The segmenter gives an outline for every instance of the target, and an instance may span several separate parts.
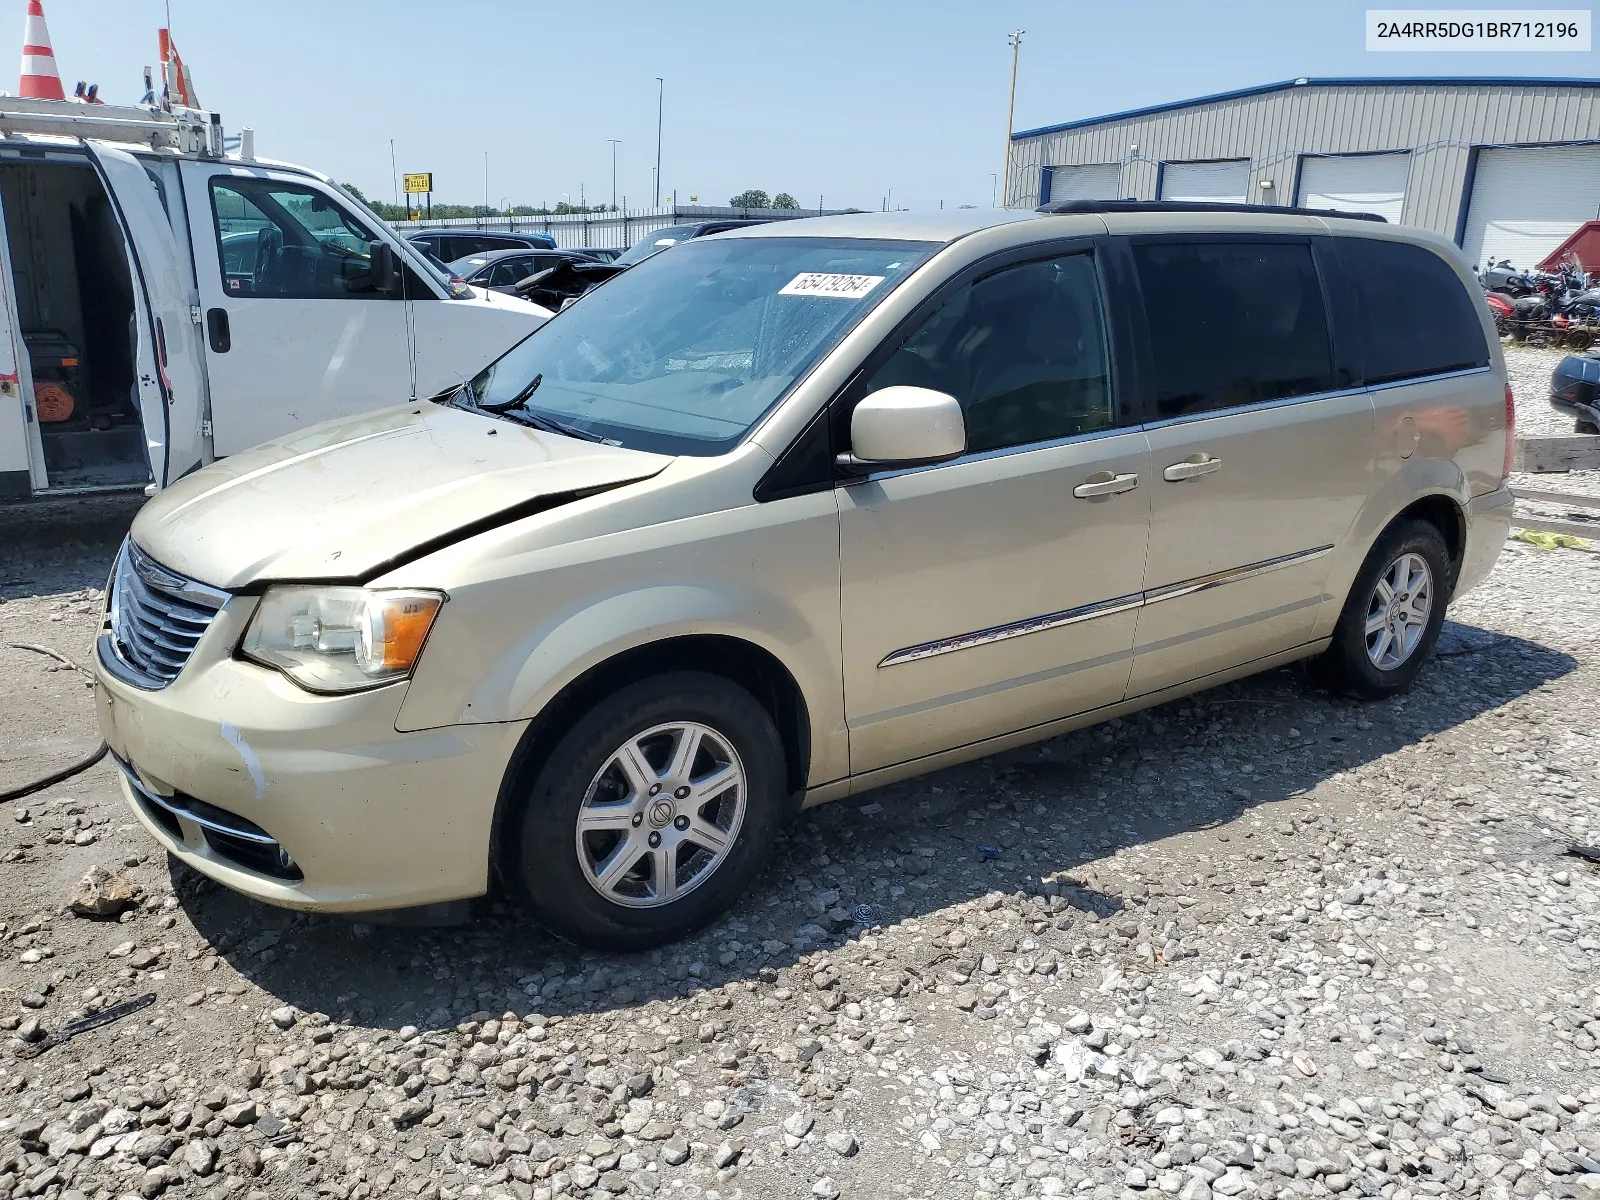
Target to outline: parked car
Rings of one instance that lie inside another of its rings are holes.
[[[613,260],[621,265],[630,266],[678,243],[738,228],[770,223],[770,219],[754,218],[732,218],[665,227],[645,236]]]
[[[95,666],[100,721],[134,815],[161,847],[200,873],[269,903],[324,912],[427,906],[440,918],[492,889],[520,897],[561,936],[603,948],[651,947],[714,919],[754,879],[782,824],[801,808],[1061,733],[1300,659],[1331,685],[1368,698],[1399,693],[1424,669],[1450,601],[1486,577],[1509,531],[1513,407],[1498,339],[1457,248],[1421,230],[1279,211],[1112,204],[1068,215],[965,211],[832,217],[696,240],[623,271],[449,395],[286,438],[191,475],[141,510],[117,560]]]
[[[575,251],[602,262],[611,263],[621,256],[624,250],[617,248],[607,248],[585,247]]]
[[[409,241],[428,250],[443,262],[452,262],[467,256],[502,249],[555,249],[555,238],[550,234],[483,230],[470,228],[456,229],[430,229],[407,234]]]
[[[1549,404],[1557,411],[1574,419],[1574,433],[1588,435],[1600,434],[1600,357],[1591,354],[1565,356],[1553,371],[1550,386]]]
[[[510,295],[516,295],[516,284],[530,275],[545,271],[563,262],[592,263],[598,261],[582,253],[566,251],[528,251],[519,249],[490,251],[483,254],[468,256],[451,264],[451,270],[459,274],[466,283]]]

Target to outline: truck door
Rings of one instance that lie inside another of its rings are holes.
[[[164,487],[200,464],[203,455],[204,373],[192,327],[187,257],[178,245],[156,185],[144,166],[132,154],[105,143],[91,140],[84,142],[115,210],[124,238],[134,287],[136,372],[141,418],[155,488]]]
[[[46,486],[47,478],[44,468],[37,417],[34,410],[31,374],[22,338],[3,212],[0,212],[0,501],[23,499]]]
[[[220,457],[321,421],[406,401],[411,394],[404,305],[373,287],[368,242],[381,236],[330,188],[304,175],[226,163],[184,162],[184,180],[204,318],[212,402],[213,450]]]

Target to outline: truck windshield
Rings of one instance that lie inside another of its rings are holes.
[[[714,456],[732,447],[824,353],[937,248],[937,243],[811,237],[752,237],[692,241],[629,269],[600,286],[544,325],[472,380],[468,399],[489,410],[507,407],[592,439],[662,453]]]

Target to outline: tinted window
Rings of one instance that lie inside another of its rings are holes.
[[[1248,405],[1334,389],[1332,355],[1322,296],[1309,245],[1246,241],[1223,243],[1152,243],[1132,247],[1149,326],[1154,397],[1159,417],[1169,417]]]
[[[510,286],[527,276],[532,270],[543,269],[534,263],[532,257],[516,257],[499,260],[493,267],[488,282],[490,286]]]
[[[310,187],[259,179],[216,177],[210,183],[225,292],[231,295],[286,298],[380,297],[372,280],[369,243],[375,235],[332,198]]]
[[[1352,238],[1340,240],[1341,252],[1356,294],[1365,378],[1369,384],[1488,365],[1489,355],[1475,302],[1448,264],[1429,250],[1413,244]]]
[[[1113,417],[1105,335],[1095,266],[1090,255],[1079,254],[1006,268],[964,287],[938,308],[871,377],[866,392],[893,385],[923,386],[957,397],[965,412],[969,452],[977,452],[1056,439],[1110,427]]]

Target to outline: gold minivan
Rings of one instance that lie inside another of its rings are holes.
[[[454,910],[497,887],[519,896],[561,936],[605,948],[647,947],[707,923],[750,884],[782,823],[799,809],[1092,723],[1302,658],[1330,685],[1375,698],[1406,688],[1430,656],[1450,599],[1486,576],[1508,531],[1512,401],[1490,317],[1456,248],[1424,232],[1330,214],[1217,205],[1076,202],[1067,211],[856,215],[757,226],[673,247],[601,285],[449,394],[304,431],[212,465],[171,486],[142,509],[116,562],[95,662],[100,722],[137,818],[168,851],[202,873],[265,902],[313,911]]]

